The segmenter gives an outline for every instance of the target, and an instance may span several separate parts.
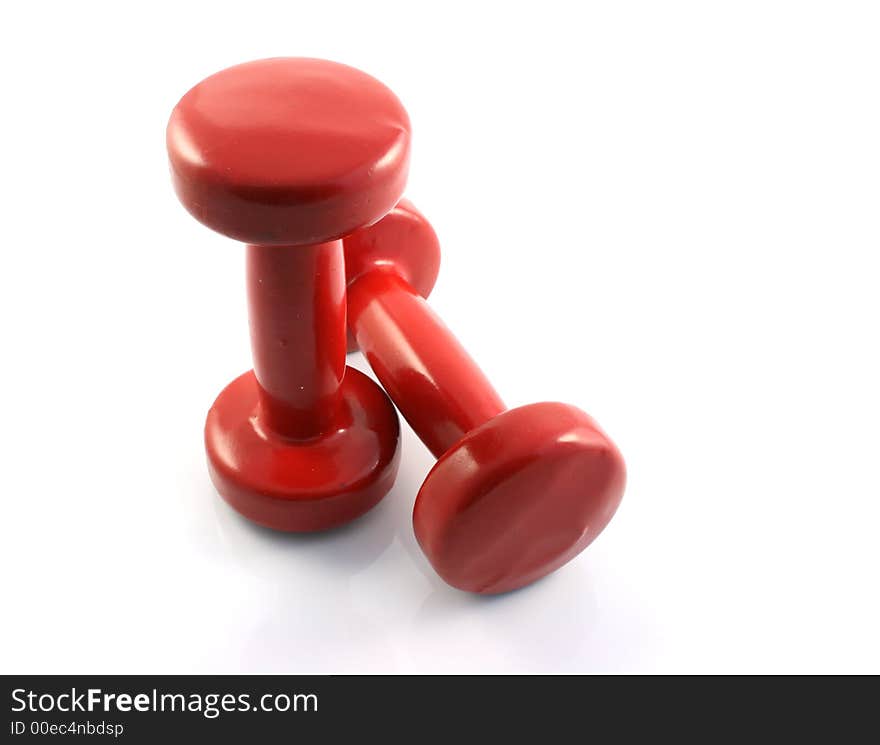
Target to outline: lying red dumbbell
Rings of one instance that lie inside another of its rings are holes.
[[[528,584],[564,565],[593,541],[611,519],[621,500],[625,483],[625,466],[618,449],[586,413],[563,403],[540,403],[509,410],[478,367],[413,286],[411,279],[423,256],[429,266],[437,249],[432,226],[406,201],[377,224],[355,232],[344,240],[348,278],[348,324],[374,372],[412,428],[438,459],[417,495],[413,516],[416,537],[437,573],[453,587],[480,593],[502,593]]]
[[[403,191],[409,164],[410,136],[408,115],[392,92],[370,76],[346,66],[315,59],[279,58],[238,65],[209,77],[189,91],[174,108],[166,133],[173,181],[181,202],[198,220],[222,234],[247,243],[247,284],[254,369],[232,382],[220,395],[207,416],[205,439],[211,476],[218,491],[240,513],[260,524],[281,530],[310,531],[333,527],[357,517],[378,502],[392,486],[399,463],[399,422],[389,399],[371,379],[345,365],[346,339],[344,258],[341,237],[378,220],[395,206]]]

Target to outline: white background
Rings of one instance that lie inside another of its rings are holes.
[[[880,672],[878,584],[880,511],[880,10],[871,2],[350,3],[237,1],[232,3],[9,3],[0,12],[2,250],[2,599],[0,654],[3,672]],[[176,202],[167,173],[163,130],[172,107],[189,86],[229,64],[275,55],[321,56],[359,66],[393,88],[410,111],[415,139],[409,195],[437,226],[445,258],[432,303],[483,366],[510,406],[555,398],[589,411],[618,443],[628,462],[629,484],[620,512],[604,534],[572,564],[531,588],[495,599],[469,596],[444,586],[421,556],[410,529],[411,502],[433,459],[406,427],[398,486],[375,511],[346,529],[309,537],[277,535],[248,525],[216,497],[205,470],[201,431],[206,411],[221,387],[250,366],[241,247],[198,225]]]

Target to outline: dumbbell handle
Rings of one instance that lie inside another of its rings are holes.
[[[330,431],[337,417],[341,385],[345,369],[346,340],[345,323],[345,280],[344,257],[341,240],[307,246],[248,246],[246,260],[250,331],[255,375],[260,387],[260,420],[276,433],[294,439],[309,439]]]
[[[381,267],[366,271],[348,286],[348,324],[377,377],[411,427],[435,456],[439,457],[468,432],[504,411],[506,406],[480,369],[449,330],[416,291],[396,272]]]

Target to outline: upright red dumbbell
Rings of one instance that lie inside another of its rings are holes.
[[[436,254],[436,238],[430,225],[414,208],[405,203],[376,224],[355,232],[345,240],[348,284],[348,324],[372,369],[412,428],[438,459],[416,497],[413,520],[416,537],[433,567],[446,582],[460,589],[482,593],[501,593],[529,584],[565,564],[590,544],[608,523],[620,503],[625,485],[625,466],[618,449],[587,414],[569,404],[541,402],[508,411],[489,381],[411,283],[412,267]]]
[[[404,190],[409,160],[410,138],[408,115],[392,92],[372,77],[344,65],[314,59],[278,58],[238,65],[211,76],[190,90],[175,107],[166,132],[173,181],[179,198],[189,212],[208,227],[247,244],[247,285],[254,370],[235,379],[218,397],[206,418],[205,439],[211,477],[219,493],[239,512],[257,523],[280,530],[303,531],[326,529],[351,520],[375,505],[392,486],[399,463],[399,423],[392,405],[379,387],[363,374],[346,367],[345,273],[342,237],[381,218],[393,208]]]

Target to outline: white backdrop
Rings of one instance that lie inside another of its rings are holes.
[[[0,13],[2,96],[2,430],[2,672],[879,672],[878,525],[880,521],[880,262],[880,9],[871,2],[587,3],[238,2],[168,3],[8,4]],[[409,108],[415,133],[409,196],[435,224],[445,255],[432,303],[478,360],[511,406],[551,398],[581,405],[615,438],[627,460],[630,480],[621,510],[604,534],[573,563],[531,588],[493,599],[468,596],[444,586],[421,556],[410,529],[412,499],[433,460],[406,427],[401,475],[393,493],[367,517],[330,535],[279,536],[244,523],[216,497],[205,470],[201,431],[206,411],[221,387],[250,366],[241,247],[199,226],[176,202],[167,173],[163,127],[176,100],[201,78],[232,63],[275,55],[321,56],[357,66],[386,82]]]

